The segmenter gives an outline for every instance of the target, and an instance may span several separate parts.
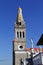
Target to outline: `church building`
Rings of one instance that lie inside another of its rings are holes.
[[[30,57],[28,51],[26,51],[26,27],[22,13],[22,8],[19,7],[18,10],[17,18],[14,26],[15,38],[13,42],[14,46],[13,48],[14,50],[15,59],[14,62],[15,60],[15,65],[21,65],[22,58],[23,59]]]
[[[24,59],[29,58],[31,58],[31,49],[30,48],[26,48],[26,25],[24,21],[24,19],[22,13],[22,8],[19,7],[18,10],[17,17],[16,21],[14,25],[14,37],[15,35],[13,42],[13,65],[23,65],[23,64]],[[39,53],[39,49],[34,48],[33,51],[34,49],[34,54]],[[25,64],[24,62],[24,65],[26,65],[27,61]],[[28,63],[27,65],[29,65]]]

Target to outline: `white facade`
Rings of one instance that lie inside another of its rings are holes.
[[[41,53],[37,54],[37,55],[33,57],[33,65],[43,65],[43,53]],[[24,58],[26,59],[22,59],[23,65],[28,65],[26,64],[31,65],[31,61],[32,63],[31,58]],[[26,60],[27,59],[29,60]]]
[[[41,55],[42,65],[43,63],[43,52]]]
[[[34,55],[33,61],[33,65],[42,65],[43,63],[43,53],[41,53],[37,54],[35,57]]]

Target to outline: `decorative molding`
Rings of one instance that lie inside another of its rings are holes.
[[[26,53],[30,54],[30,52],[28,51],[15,51],[15,53]]]

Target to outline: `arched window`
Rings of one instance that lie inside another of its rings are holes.
[[[21,31],[20,33],[20,39],[21,37]]]
[[[21,25],[21,22],[19,22],[19,25]]]
[[[25,36],[24,31],[23,33],[23,39]]]
[[[17,30],[17,38],[19,38],[19,32]]]

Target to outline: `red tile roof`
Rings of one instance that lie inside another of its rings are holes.
[[[36,52],[40,51],[40,48],[33,48],[35,52],[36,50]],[[32,48],[26,48],[26,51],[31,51]],[[42,47],[42,51],[43,53],[43,49]]]

